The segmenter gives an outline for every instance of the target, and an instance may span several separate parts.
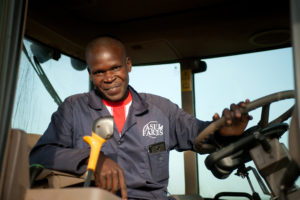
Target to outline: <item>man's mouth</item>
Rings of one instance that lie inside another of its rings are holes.
[[[111,87],[105,88],[104,87],[104,91],[110,94],[110,93],[114,93],[119,91],[120,86],[118,85],[116,85]]]
[[[114,90],[116,88],[121,87],[118,85],[114,85],[116,86],[112,86],[110,87],[104,88],[104,90],[109,91],[110,90]]]

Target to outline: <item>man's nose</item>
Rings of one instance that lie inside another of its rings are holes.
[[[104,81],[106,82],[110,82],[114,81],[115,77],[113,72],[111,71],[106,71],[104,74]]]

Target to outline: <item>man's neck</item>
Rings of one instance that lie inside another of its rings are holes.
[[[121,102],[127,99],[129,95],[129,92],[130,94],[128,87],[127,90],[124,95],[121,99],[116,101],[112,101],[104,96],[98,89],[95,89],[96,93],[96,95],[97,93],[99,97],[100,96],[102,100],[106,101],[107,102],[112,102],[116,103]]]
[[[102,98],[104,104],[108,106],[115,107],[122,106],[126,105],[131,102],[132,98],[132,97],[129,91],[127,90],[125,97],[126,98],[122,98],[122,100],[118,101],[111,101],[103,98],[103,100]]]

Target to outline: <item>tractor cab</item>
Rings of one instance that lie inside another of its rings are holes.
[[[128,54],[133,62],[130,83],[137,91],[151,93],[166,97],[191,114],[202,120],[210,121],[213,114],[234,103],[250,98],[250,102],[243,111],[253,116],[242,136],[224,139],[224,144],[207,145],[204,141],[224,124],[223,118],[212,123],[195,139],[194,151],[170,152],[168,197],[178,200],[226,200],[237,199],[264,200],[269,199],[289,200],[300,199],[298,185],[300,149],[300,109],[299,105],[300,69],[300,31],[299,27],[300,5],[297,0],[259,1],[217,0],[189,1],[171,0],[144,2],[135,0],[127,2],[118,0],[113,2],[106,1],[34,0],[1,0],[0,15],[0,82],[0,200],[96,199],[120,200],[120,197],[96,187],[83,187],[88,174],[78,175],[47,169],[39,165],[30,166],[28,160],[29,152],[46,129],[51,119],[51,115],[66,98],[71,95],[90,91],[93,87],[89,79],[85,57],[85,48],[89,41],[96,37],[106,35],[118,38],[124,42]]]

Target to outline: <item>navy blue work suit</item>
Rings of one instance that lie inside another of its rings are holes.
[[[104,144],[101,151],[119,164],[124,171],[129,199],[131,198],[144,199],[167,199],[167,189],[169,174],[169,151],[173,149],[180,151],[189,150],[193,150],[193,143],[196,136],[211,122],[204,122],[197,119],[191,115],[185,112],[172,102],[165,98],[151,94],[139,93],[129,86],[129,89],[132,95],[132,103],[130,107],[128,115],[120,136],[115,125],[113,137]],[[47,168],[79,174],[85,173],[86,165],[82,161],[88,158],[90,150],[88,144],[84,142],[83,136],[87,135],[91,135],[92,124],[95,119],[102,116],[108,116],[110,113],[102,102],[100,97],[97,91],[94,90],[87,93],[80,94],[69,97],[60,105],[58,109],[52,116],[50,125],[31,152],[30,159],[31,164],[38,163],[43,165]],[[161,149],[154,152],[149,152],[149,147],[154,144],[160,144]]]

